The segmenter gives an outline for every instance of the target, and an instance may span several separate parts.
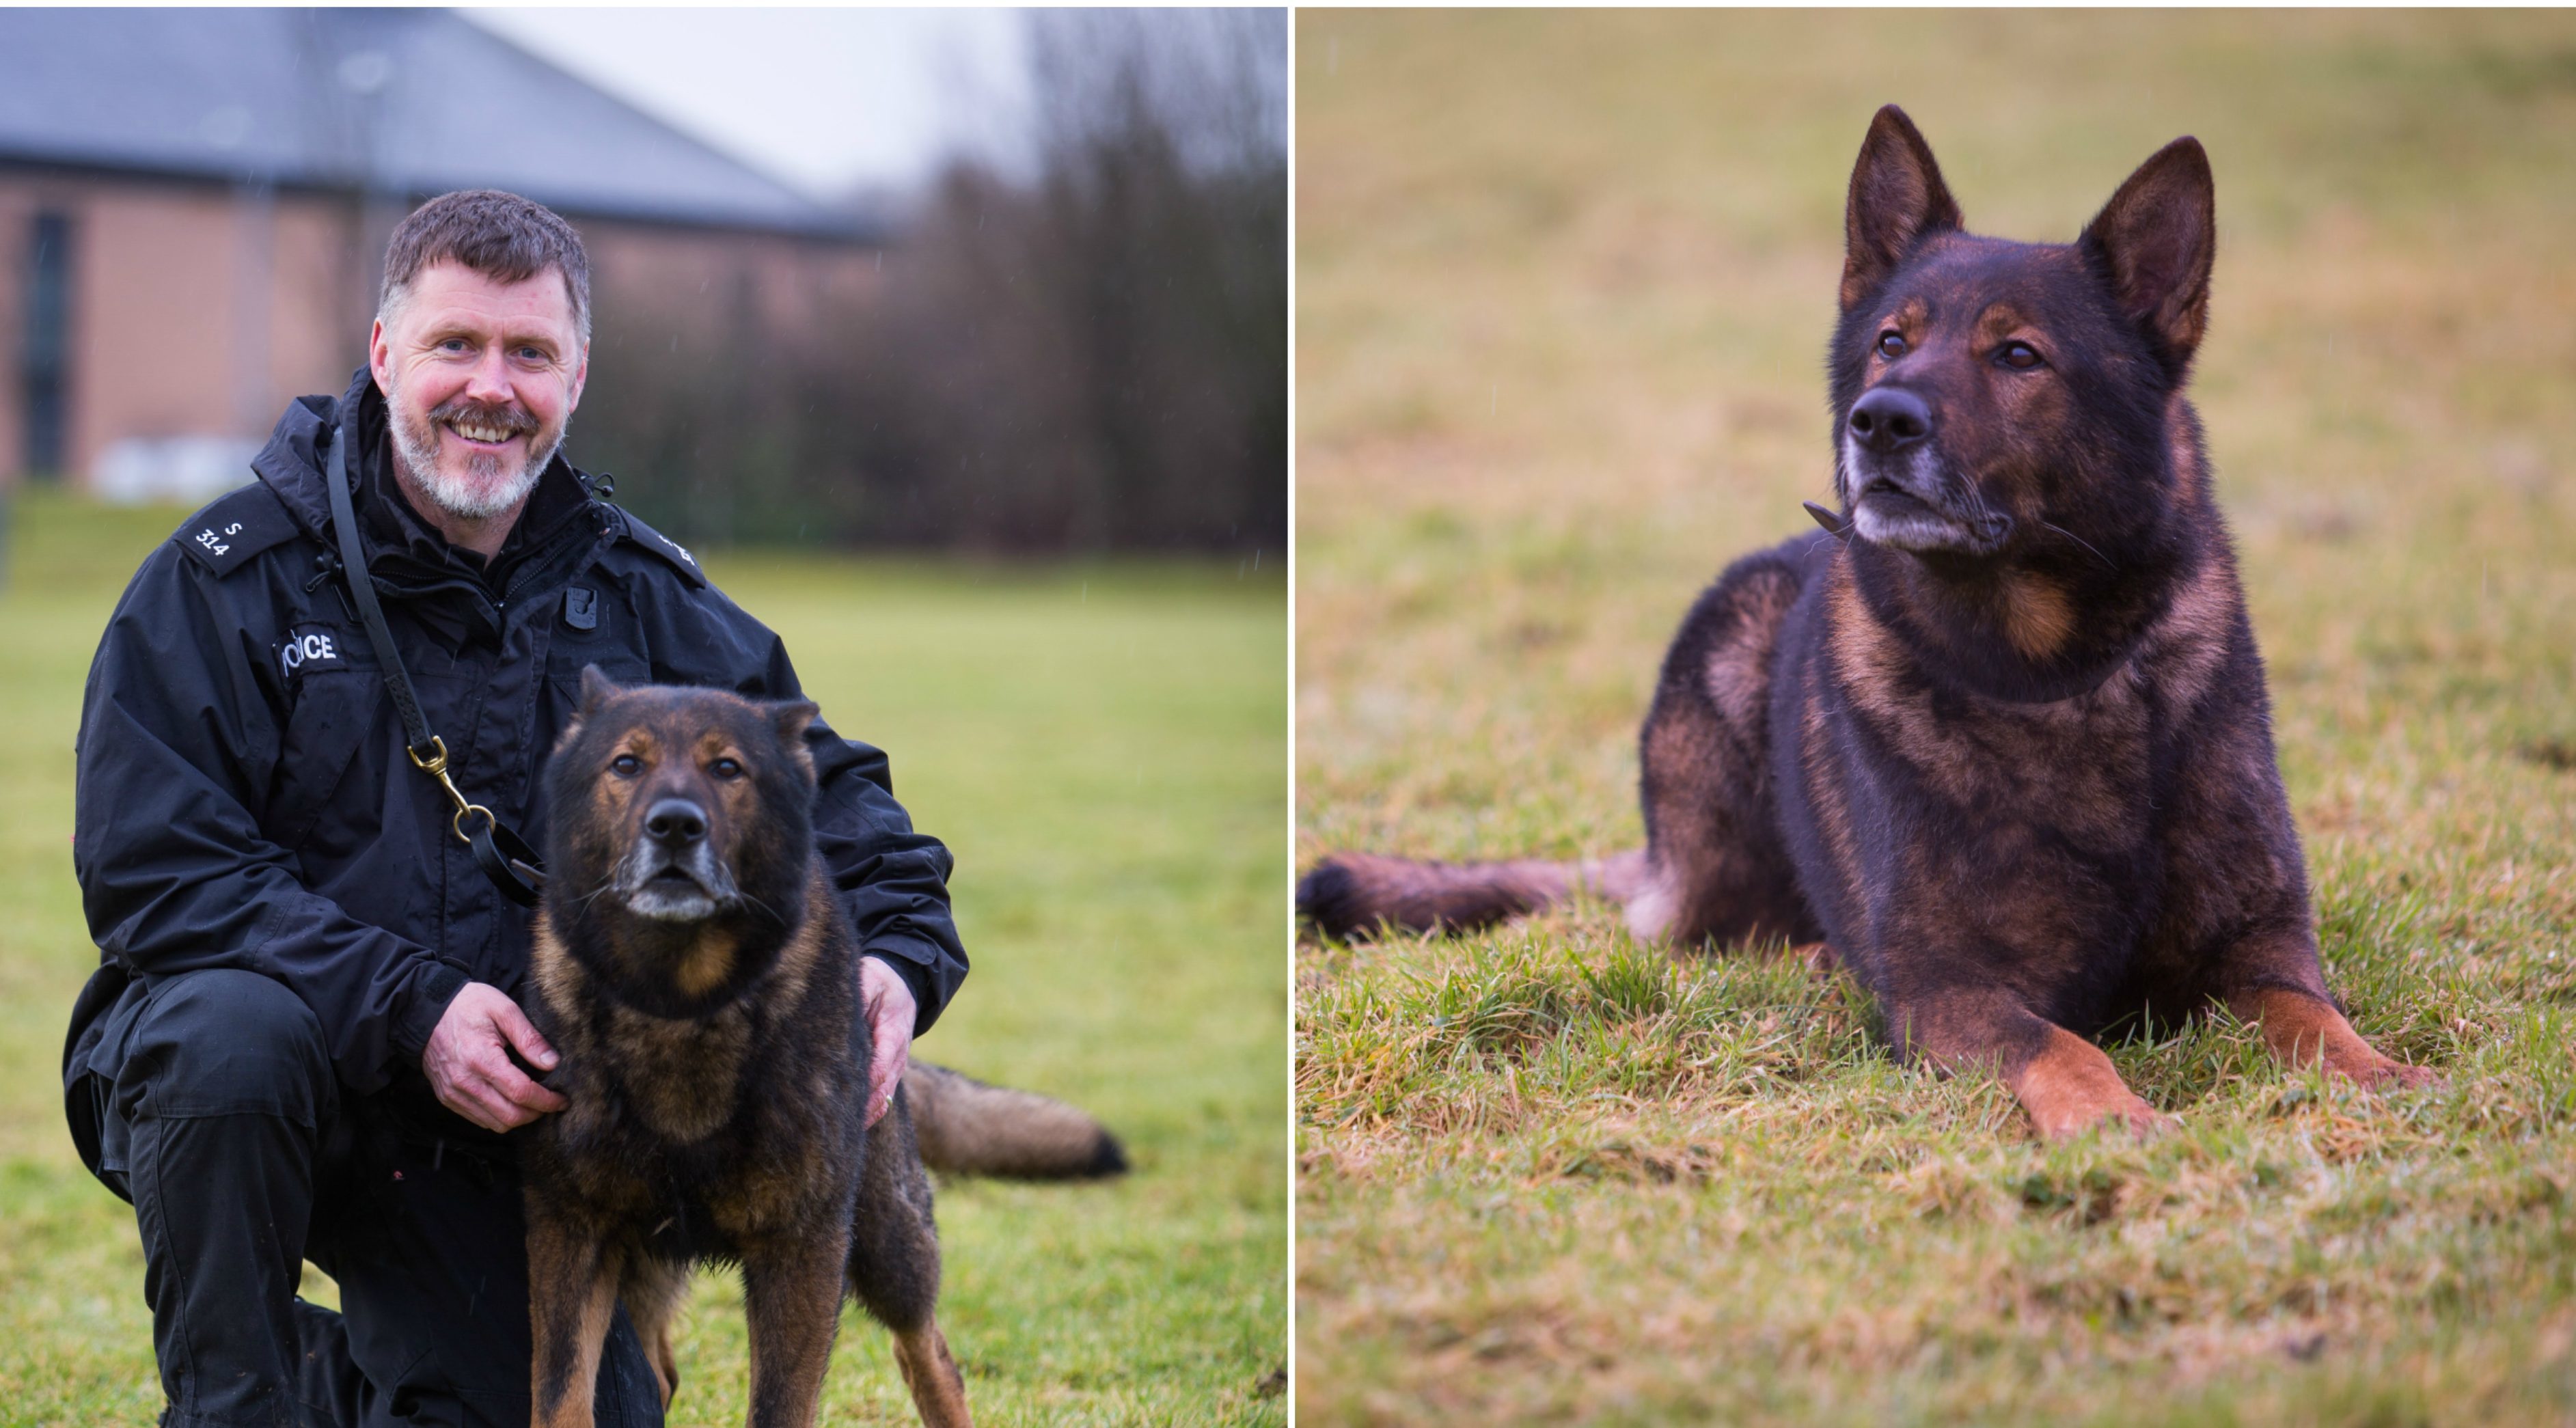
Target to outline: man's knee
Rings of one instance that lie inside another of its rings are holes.
[[[118,1083],[119,1097],[130,1115],[170,1117],[257,1114],[281,1115],[307,1127],[321,1126],[337,1104],[336,1084],[320,1022],[302,1000],[280,983],[253,972],[211,969],[177,975],[156,987],[136,1027]]]

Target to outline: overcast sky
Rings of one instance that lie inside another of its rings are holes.
[[[941,157],[962,145],[991,149],[1007,144],[1028,101],[1020,15],[1004,10],[486,8],[464,11],[469,19],[707,142],[822,199],[862,186],[902,186],[928,175]]]

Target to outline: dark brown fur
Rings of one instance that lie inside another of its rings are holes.
[[[2088,1038],[2123,1018],[2185,1016],[2214,1001],[2258,1022],[2276,1054],[2372,1084],[2420,1085],[2431,1073],[2383,1057],[2356,1036],[2324,986],[2299,845],[2276,767],[2264,678],[2184,382],[2205,323],[2216,228],[2208,164],[2197,141],[2180,139],[2142,165],[2073,245],[2027,245],[1969,235],[1923,138],[1893,105],[1873,122],[1850,183],[1840,321],[1831,352],[1839,506],[1829,533],[1740,559],[1698,600],[1671,647],[1640,741],[1647,850],[1605,863],[1594,884],[1625,903],[1634,930],[1689,946],[1759,937],[1824,942],[1881,1003],[1900,1051],[1940,1068],[1985,1067],[2004,1078],[2047,1136],[2158,1120]],[[1300,908],[1330,935],[1471,925],[1545,906],[1582,879],[1550,863],[1447,866],[1336,855],[1301,883]]]
[[[960,1377],[934,1319],[940,1264],[931,1198],[905,1094],[873,1129],[866,1127],[869,1044],[854,936],[811,845],[812,767],[801,742],[813,705],[760,706],[718,691],[617,687],[590,671],[581,713],[556,748],[549,776],[551,882],[535,933],[536,1022],[562,1056],[548,1082],[571,1106],[532,1127],[525,1152],[536,1419],[548,1428],[588,1424],[602,1336],[621,1296],[657,1368],[666,1402],[677,1385],[668,1332],[692,1263],[715,1258],[741,1264],[752,1351],[752,1423],[769,1428],[813,1422],[845,1292],[896,1333],[898,1359],[924,1422],[945,1427],[969,1422]],[[656,857],[685,866],[703,844],[709,878],[633,874]],[[702,834],[654,831],[673,807],[696,810]],[[692,885],[713,905],[694,914]]]
[[[917,1058],[909,1060],[902,1080],[902,1093],[910,1105],[921,1159],[928,1168],[947,1174],[969,1174],[1028,1180],[1093,1179],[1121,1174],[1128,1168],[1120,1142],[1090,1115],[1061,1101],[1022,1090],[992,1085]]]

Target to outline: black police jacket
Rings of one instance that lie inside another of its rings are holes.
[[[78,741],[74,864],[102,965],[75,1009],[64,1070],[115,1075],[126,1030],[151,979],[203,968],[252,969],[293,989],[318,1016],[341,1081],[362,1094],[412,1070],[449,1001],[470,978],[518,995],[528,959],[528,916],[495,889],[451,830],[452,802],[404,754],[404,735],[365,630],[336,574],[325,475],[341,404],[311,396],[291,404],[252,467],[259,479],[201,510],[143,563],[111,617],[88,678]],[[390,477],[383,403],[363,369],[350,390],[360,412],[353,500],[386,622],[464,793],[542,846],[541,780],[552,744],[574,710],[585,665],[618,679],[715,686],[770,700],[801,694],[782,641],[711,586],[687,551],[593,494],[591,481],[557,456],[488,568],[419,522]],[[808,736],[818,776],[815,836],[867,952],[885,958],[912,986],[926,1030],[968,970],[944,889],[952,859],[939,841],[916,831],[892,795],[886,756],[815,723]]]

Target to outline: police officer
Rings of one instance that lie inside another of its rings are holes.
[[[555,1057],[516,1004],[527,955],[527,919],[461,840],[450,795],[411,761],[384,668],[345,581],[371,580],[401,663],[465,797],[542,843],[541,772],[590,664],[622,682],[681,682],[785,700],[801,692],[781,641],[710,585],[689,553],[614,506],[556,451],[588,371],[588,265],[578,236],[557,214],[514,195],[476,190],[431,200],[393,234],[367,368],[342,398],[299,398],[252,465],[258,480],[207,507],[146,559],[111,618],[88,680],[77,752],[76,869],[102,964],[75,1008],[64,1068],[70,1128],[88,1167],[136,1208],[169,1425],[525,1424],[530,1348],[519,1188],[506,1132],[564,1106],[538,1079]],[[884,755],[815,724],[816,838],[859,932],[882,1115],[913,1035],[931,1025],[967,971],[944,891],[951,860],[894,802]],[[662,1408],[640,1346],[620,1315],[595,1395],[602,1424],[659,1424]],[[343,568],[326,481],[345,468],[364,571]],[[340,1283],[340,1314],[306,1304],[294,1292],[308,1258]]]

